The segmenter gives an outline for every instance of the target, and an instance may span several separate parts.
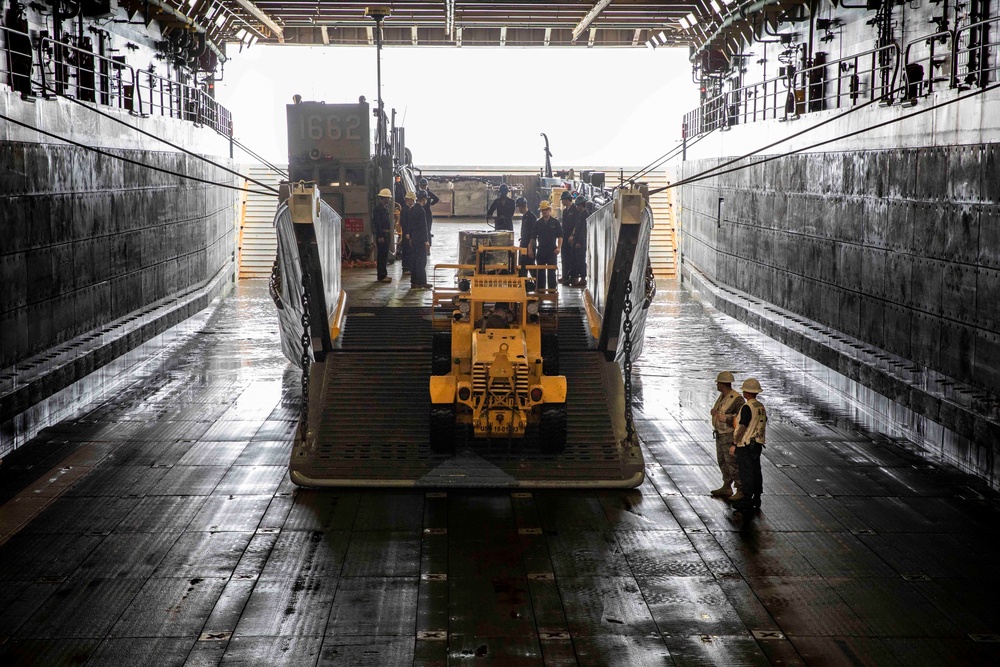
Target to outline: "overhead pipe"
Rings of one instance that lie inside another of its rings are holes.
[[[208,30],[163,0],[144,0],[147,4],[156,8],[163,13],[171,16],[180,22],[200,33],[204,33],[208,46],[218,57],[221,62],[225,62],[227,57],[212,40],[208,38]]]
[[[733,13],[728,16],[719,24],[714,33],[713,38],[724,30],[739,21],[748,19],[748,14],[752,14],[760,11],[769,5],[774,4],[773,0],[757,0],[741,5],[738,12]],[[706,50],[711,38],[706,38],[700,46],[695,49],[691,55],[690,60],[693,60]]]

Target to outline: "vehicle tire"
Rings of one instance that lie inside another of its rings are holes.
[[[456,410],[454,405],[432,405],[430,411],[430,429],[429,444],[432,451],[436,453],[452,453],[455,449]]]
[[[543,374],[547,376],[556,376],[560,374],[560,367],[558,337],[553,333],[543,333],[541,336],[541,352],[543,359]]]
[[[567,413],[565,403],[544,404],[539,411],[541,411],[539,429],[539,444],[542,452],[548,454],[556,454],[561,453],[565,450],[567,435]]]
[[[451,333],[434,333],[432,340],[432,375],[445,375],[450,373],[452,365],[451,348]]]

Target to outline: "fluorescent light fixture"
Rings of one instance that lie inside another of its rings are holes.
[[[653,40],[651,39],[650,39],[645,42],[645,46],[651,50],[655,50],[656,46]]]
[[[712,8],[717,14],[721,15],[723,11],[721,6],[718,0],[710,0],[710,4]]]
[[[667,36],[665,32],[661,31],[657,36],[660,44],[662,45],[667,43]]]
[[[691,25],[686,18],[680,18],[679,21],[680,26],[681,25],[682,29],[687,30],[691,28]]]
[[[686,18],[688,22],[692,27],[698,24],[698,18],[693,12],[688,14]]]

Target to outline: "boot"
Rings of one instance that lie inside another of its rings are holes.
[[[737,502],[732,503],[733,509],[739,512],[749,513],[757,510],[759,508],[754,506],[752,502],[748,499],[744,499],[743,501]]]
[[[736,493],[730,496],[729,500],[734,503],[738,503],[744,500],[745,497],[741,490],[737,490]]]
[[[714,497],[724,498],[729,499],[733,494],[733,493],[730,487],[731,483],[725,481],[720,488],[712,490],[709,494]]]

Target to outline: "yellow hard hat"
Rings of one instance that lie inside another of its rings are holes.
[[[378,194],[378,197],[381,197],[392,198],[393,196],[392,192],[387,188],[383,188]]]
[[[741,392],[752,393],[757,394],[762,392],[761,386],[758,380],[754,378],[749,378],[745,380],[741,388]]]
[[[721,383],[728,383],[730,384],[734,382],[734,377],[732,373],[728,371],[723,371],[718,374],[716,382]]]
[[[415,201],[416,199],[416,195],[412,192],[408,191],[403,198],[408,200]]]
[[[551,205],[550,204],[547,200],[543,200],[539,205],[539,209],[542,211],[551,209]]]

